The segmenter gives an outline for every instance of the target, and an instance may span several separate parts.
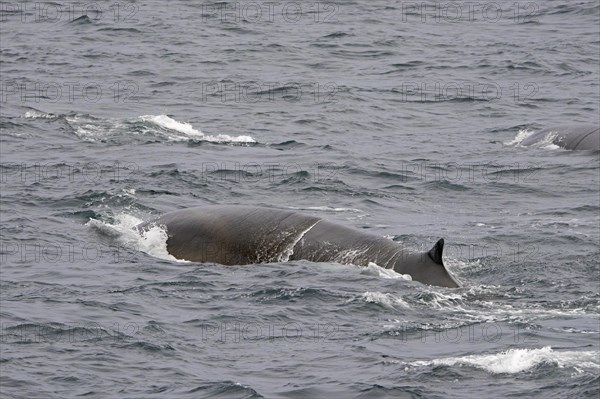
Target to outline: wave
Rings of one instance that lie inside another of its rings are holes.
[[[258,142],[252,137],[247,135],[233,136],[225,134],[209,135],[185,122],[180,122],[166,115],[144,115],[130,119],[104,119],[88,114],[74,113],[59,115],[32,109],[25,113],[22,117],[28,119],[45,119],[65,121],[77,137],[83,140],[91,142],[113,142],[120,144],[125,141],[134,140],[142,140],[146,142],[158,141],[179,142],[203,142],[245,144],[252,144]]]
[[[31,110],[26,112],[23,116],[24,118],[29,119],[56,119],[57,117],[56,115],[51,113],[47,113],[33,109]]]
[[[406,308],[410,308],[410,305],[398,296],[388,293],[375,292],[371,292],[367,291],[360,296],[361,300],[368,303],[375,303],[381,305],[385,307],[393,308],[397,307]]]
[[[256,143],[255,139],[246,135],[236,136],[232,136],[224,134],[220,134],[215,136],[207,135],[200,131],[194,128],[191,124],[183,122],[179,122],[166,115],[144,115],[139,117],[140,120],[167,130],[176,134],[170,136],[172,140],[182,139],[193,139],[205,141],[224,143],[228,142],[239,143]]]
[[[598,359],[599,353],[596,351],[559,351],[553,350],[550,346],[537,349],[511,349],[498,353],[436,359],[429,361],[417,361],[407,364],[418,367],[425,366],[455,366],[455,365],[479,368],[493,374],[514,374],[529,370],[539,365],[545,364],[554,366],[560,368],[572,368],[579,372],[583,372],[585,369],[600,370],[600,363]]]

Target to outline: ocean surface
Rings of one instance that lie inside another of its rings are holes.
[[[600,154],[596,151],[568,151],[544,142],[531,148],[518,145],[523,138],[542,128],[565,124],[600,123],[600,4],[596,1],[406,2],[373,0],[306,2],[109,1],[0,2],[0,281],[0,398],[466,398],[493,397],[548,398],[597,398],[600,392],[600,185]],[[444,263],[462,285],[456,289],[427,286],[381,268],[300,261],[240,266],[180,262],[167,254],[164,232],[140,236],[132,227],[170,211],[207,204],[239,204],[298,210],[389,238],[424,251],[441,238],[446,240]]]

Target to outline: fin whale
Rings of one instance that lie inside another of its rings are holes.
[[[165,214],[157,219],[137,225],[138,231],[143,232],[156,225],[167,229],[167,251],[176,258],[190,261],[237,265],[286,261],[301,259],[316,262],[333,262],[366,266],[371,262],[403,274],[410,274],[413,280],[426,284],[447,287],[459,287],[457,283],[444,266],[442,259],[444,240],[440,239],[429,252],[415,253],[408,252],[399,244],[389,239],[340,225],[320,218],[291,211],[260,207],[225,205],[214,205],[184,209]]]
[[[562,125],[544,129],[525,138],[520,144],[525,146],[529,146],[545,140],[548,136],[552,138],[552,143],[569,150],[600,150],[600,127],[593,125]]]

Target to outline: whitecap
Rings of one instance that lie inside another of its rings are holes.
[[[599,353],[595,351],[556,351],[548,347],[533,349],[511,349],[498,353],[478,355],[473,355],[436,359],[429,361],[418,361],[409,363],[414,366],[436,366],[441,365],[452,366],[456,365],[463,366],[470,366],[482,369],[493,374],[499,374],[503,373],[512,374],[523,372],[541,364],[549,364],[554,365],[559,368],[572,367],[579,371],[583,369],[600,369],[600,363],[598,360]]]
[[[389,293],[373,292],[367,291],[361,295],[361,299],[366,302],[371,303],[376,303],[388,307],[394,307],[399,306],[405,308],[410,308],[409,304],[400,297]]]
[[[251,137],[246,135],[236,136],[232,136],[224,134],[219,134],[215,136],[207,135],[195,128],[191,124],[184,122],[180,122],[165,115],[141,115],[139,119],[175,133],[175,135],[169,137],[173,140],[182,139],[194,139],[198,140],[223,143],[227,142],[244,143],[254,143],[257,141]]]

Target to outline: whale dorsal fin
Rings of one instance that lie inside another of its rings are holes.
[[[430,257],[436,264],[443,265],[442,259],[442,255],[444,246],[444,238],[440,239],[428,253]]]

